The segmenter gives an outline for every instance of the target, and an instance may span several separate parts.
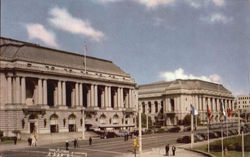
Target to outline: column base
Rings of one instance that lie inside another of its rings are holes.
[[[57,107],[60,109],[68,109],[68,106],[64,105]]]

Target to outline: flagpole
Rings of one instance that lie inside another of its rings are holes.
[[[221,145],[222,145],[221,149],[222,153],[222,157],[224,157],[223,146],[224,148],[223,143],[223,123],[225,122],[222,122],[221,129],[221,138],[222,136],[221,141]]]
[[[191,150],[193,148],[194,138],[193,124],[193,114],[195,113],[191,113]]]
[[[210,153],[210,149],[209,136],[209,124],[210,122],[208,117],[208,153]]]
[[[86,75],[86,58],[87,48],[86,41],[84,41],[84,54],[85,52],[84,57],[84,61],[85,73]]]

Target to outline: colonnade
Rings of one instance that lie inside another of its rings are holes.
[[[12,76],[6,75],[7,83],[7,104],[26,104],[26,96],[27,88],[26,83],[33,84],[33,105],[51,105],[48,101],[48,94],[50,89],[49,87],[48,80],[52,86],[53,91],[49,93],[53,93],[53,106],[59,106],[82,107],[82,106],[90,108],[134,108],[135,106],[134,90],[133,87],[122,87],[118,86],[106,85],[105,82],[97,83],[86,83],[81,81],[77,81],[53,80],[42,78],[28,78],[20,76]],[[70,104],[68,99],[71,99]]]

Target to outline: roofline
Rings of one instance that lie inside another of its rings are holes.
[[[62,53],[74,55],[83,57],[86,56],[79,53],[66,51],[53,48],[42,46],[41,45],[29,42],[22,41],[18,40],[5,37],[0,36],[2,37],[0,37],[2,39],[9,40],[22,43],[25,45],[29,46],[34,47],[45,49],[55,51]],[[86,55],[87,58],[95,59],[107,62],[113,63],[112,61],[103,59],[90,56],[88,56]],[[2,46],[5,44],[1,44],[0,46]],[[13,44],[14,45],[18,46],[19,45]]]
[[[139,85],[139,87],[143,86],[158,85],[168,83],[172,83],[176,81],[180,81],[178,80],[183,81],[198,81],[212,84],[217,85],[219,85],[224,86],[221,84],[212,82],[196,79],[176,79],[172,81],[160,81],[147,84],[143,84]]]

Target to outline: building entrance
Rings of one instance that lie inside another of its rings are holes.
[[[30,133],[33,133],[35,130],[35,124],[36,123],[32,122],[30,124]]]

